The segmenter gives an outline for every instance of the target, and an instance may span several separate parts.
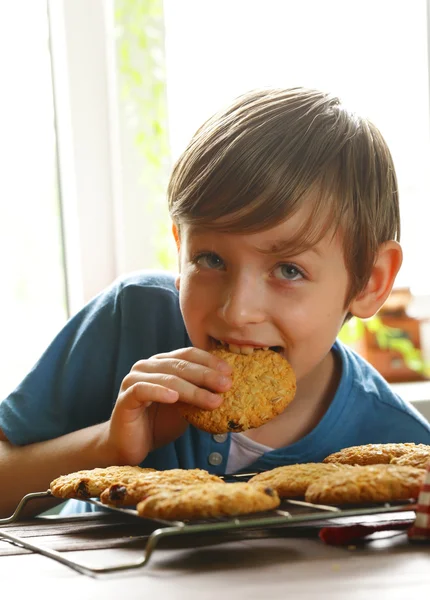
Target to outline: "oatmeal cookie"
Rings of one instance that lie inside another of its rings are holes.
[[[52,481],[50,485],[50,490],[53,496],[66,499],[74,498],[83,499],[93,497],[98,497],[107,487],[116,482],[127,483],[133,479],[143,474],[156,471],[154,469],[144,468],[137,466],[112,466],[105,468],[97,468],[90,470],[83,470],[65,475],[63,475]]]
[[[183,487],[196,484],[216,483],[226,485],[222,479],[202,469],[173,469],[145,474],[128,483],[122,483],[114,484],[106,488],[100,497],[101,502],[108,505],[119,506],[130,506],[136,504],[150,494],[166,486],[179,486]]]
[[[391,464],[403,465],[411,466],[419,468],[426,468],[430,461],[430,446],[423,447],[419,447],[399,457],[394,458],[391,460]]]
[[[177,519],[181,520],[213,518],[251,513],[270,510],[277,507],[280,502],[278,494],[270,488],[262,486],[252,485],[248,483],[235,483],[227,484],[212,483],[205,485],[196,485],[175,489],[177,490],[166,489],[151,495],[137,505],[138,514],[142,517],[160,519]]]
[[[416,499],[425,476],[426,470],[413,467],[386,464],[358,466],[352,469],[343,471],[322,477],[309,486],[305,494],[306,501],[314,503],[331,504],[338,505],[396,501],[412,499]]]
[[[303,496],[308,486],[321,477],[347,469],[353,469],[352,465],[347,465],[331,463],[330,464],[318,463],[306,463],[302,464],[298,464],[282,466],[256,475],[249,480],[250,484],[266,485],[276,490],[278,494],[281,498]]]
[[[393,459],[420,448],[429,448],[423,444],[407,443],[387,443],[385,444],[370,444],[358,446],[347,447],[326,457],[323,462],[326,463],[341,463],[354,465],[387,464]]]
[[[285,358],[273,350],[256,349],[250,354],[238,354],[222,348],[218,348],[210,352],[228,362],[233,368],[232,378],[233,382],[232,387],[227,392],[220,394],[223,398],[223,404],[214,410],[206,410],[186,404],[181,405],[181,412],[185,419],[199,429],[216,434],[231,432],[239,432],[260,426],[280,414],[293,399],[296,391],[296,382],[293,370]]]

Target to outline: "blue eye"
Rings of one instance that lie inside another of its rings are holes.
[[[289,263],[284,263],[277,266],[274,271],[275,277],[280,277],[278,278],[293,281],[301,280],[304,276],[301,270],[293,264]]]
[[[205,252],[207,253],[202,253],[195,257],[193,260],[194,263],[206,268],[213,269],[221,269],[224,267],[224,263],[222,259],[216,254],[211,252]]]

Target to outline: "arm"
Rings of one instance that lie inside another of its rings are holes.
[[[232,382],[219,371],[230,372],[228,363],[221,364],[218,358],[196,348],[186,348],[138,362],[123,380],[118,398],[109,421],[49,440],[22,446],[13,446],[0,429],[0,480],[8,482],[5,492],[0,495],[0,517],[10,516],[21,498],[29,492],[47,490],[52,480],[60,475],[84,469],[114,465],[135,465],[143,461],[154,448],[171,442],[185,431],[187,424],[178,411],[178,401],[186,402],[207,409],[214,408],[222,402],[220,396],[208,390],[222,391],[229,388]],[[47,507],[33,502],[30,508],[30,514],[36,514]]]
[[[212,394],[205,390],[224,391],[216,382],[218,363],[210,354],[197,349],[173,350],[188,344],[173,285],[134,282],[127,287],[116,285],[92,301],[65,326],[31,372],[14,392],[0,404],[0,481],[8,483],[0,497],[1,516],[9,516],[25,493],[45,491],[52,480],[62,474],[79,470],[112,465],[139,464],[153,448],[169,443],[183,432],[187,425],[176,410],[176,402],[180,400],[209,408],[215,406]],[[172,397],[164,396],[167,387],[175,392]]]
[[[111,463],[108,456],[104,453],[105,447],[103,441],[105,437],[106,425],[105,423],[74,432],[51,440],[31,444],[24,446],[13,446],[0,429],[0,480],[7,483],[3,488],[3,492],[0,496],[0,518],[8,517],[12,514],[21,498],[28,493],[47,490],[51,481],[60,475],[82,469],[107,466]],[[24,516],[33,516],[55,505],[59,501],[50,499],[30,502]]]

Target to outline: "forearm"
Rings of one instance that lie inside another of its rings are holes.
[[[83,469],[90,469],[115,464],[115,457],[109,452],[107,443],[108,433],[108,423],[102,423],[58,438],[25,446],[15,446],[6,441],[0,441],[0,479],[3,491],[0,495],[0,517],[7,517],[14,511],[20,499],[27,493],[47,490],[51,481],[60,475]],[[36,512],[40,512],[40,506]]]

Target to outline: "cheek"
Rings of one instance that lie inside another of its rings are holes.
[[[190,292],[185,280],[182,277],[179,293],[179,300],[181,312],[187,332],[193,345],[196,345],[197,340],[195,338],[196,321],[197,323],[199,316],[193,303],[193,296]]]
[[[179,300],[182,313],[185,314],[187,311],[190,303],[192,299],[189,288],[188,283],[186,278],[182,276],[179,289]]]
[[[209,303],[214,300],[208,295],[207,286],[196,285],[193,279],[186,276],[182,276],[179,294],[179,300],[182,315],[187,332],[193,346],[202,348],[206,348],[207,343],[205,331],[207,323],[210,321],[215,310],[214,305]]]
[[[207,305],[207,299],[205,296],[205,288],[196,284],[194,279],[185,272],[181,277],[179,296],[181,310],[186,321],[194,321],[197,315],[201,313]]]
[[[318,340],[330,340],[334,339],[343,323],[345,315],[345,311],[341,302],[331,296],[329,300],[325,301],[324,297],[320,295],[313,295],[308,298],[301,297],[299,301],[290,304],[286,306],[285,310],[277,310],[278,323],[282,323],[286,333],[290,332],[291,336],[298,341],[312,338],[315,344],[319,344]]]

